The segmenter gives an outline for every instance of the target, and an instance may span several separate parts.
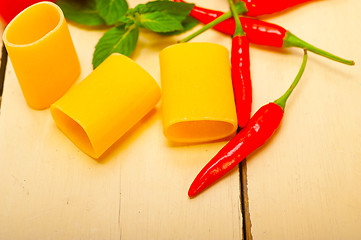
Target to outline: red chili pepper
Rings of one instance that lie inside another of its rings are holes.
[[[234,34],[232,39],[231,54],[231,69],[233,90],[234,94],[237,117],[239,127],[241,128],[245,127],[249,120],[251,115],[252,99],[252,86],[250,70],[249,43],[247,38],[244,32],[236,10],[232,0],[228,0],[231,7],[232,13],[235,20],[236,26]]]
[[[232,38],[231,61],[231,68],[233,89],[235,101],[237,117],[239,127],[241,128],[245,127],[249,120],[251,115],[252,99],[252,86],[250,70],[249,45],[248,40],[246,36],[240,36],[238,35]]]
[[[313,0],[280,0],[276,1],[264,0],[241,0],[245,3],[247,10],[246,16],[250,16],[252,17],[279,12],[302,3],[308,2]]]
[[[247,125],[210,160],[198,174],[192,183],[188,192],[189,197],[193,197],[219,179],[237,165],[251,153],[265,143],[273,134],[280,124],[283,118],[285,105],[288,98],[296,86],[302,75],[307,61],[307,51],[304,50],[305,53],[302,65],[297,75],[290,88],[286,92],[285,94],[275,101],[262,106],[252,117]]]
[[[26,8],[32,5],[41,1],[42,0],[0,0],[0,20],[2,20],[6,25],[18,14]],[[56,0],[47,0],[53,2]]]
[[[335,61],[350,65],[355,65],[354,61],[341,58],[318,48],[302,40],[284,28],[275,24],[255,19],[244,17],[240,17],[240,21],[250,43],[281,48],[284,47],[296,47],[309,50],[310,51]],[[212,22],[223,15],[223,12],[208,9],[195,6],[191,12],[190,15],[203,23],[208,24]],[[229,18],[219,23],[212,27],[218,31],[229,35],[233,35],[235,30],[235,21],[233,18]],[[179,1],[181,0],[174,0]]]
[[[254,17],[263,15],[276,13],[297,5],[303,3],[308,2],[313,0],[280,0],[276,1],[264,0],[241,0],[244,4],[244,10],[243,15]],[[203,11],[202,8],[195,7],[193,11]],[[180,0],[172,0],[175,2],[184,2],[186,1]]]

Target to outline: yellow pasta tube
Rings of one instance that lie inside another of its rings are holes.
[[[221,139],[231,135],[237,130],[237,121],[233,93],[228,49],[218,44],[193,42],[194,43],[182,43],[171,46],[162,50],[159,56],[160,63],[162,95],[163,117],[163,133],[170,140],[178,142],[204,142]]]
[[[35,109],[43,109],[47,108],[64,94],[78,77],[80,73],[80,63],[65,19],[61,10],[56,4],[49,2],[40,2],[29,7],[16,16],[7,26],[3,34],[3,39],[20,86],[25,99],[29,106]]]
[[[81,150],[93,158],[98,158],[117,140],[153,108],[159,102],[161,94],[160,87],[150,74],[129,58],[123,55],[117,54],[112,54],[88,76],[78,84],[70,89],[67,93],[50,107],[50,109],[53,119],[61,131]]]

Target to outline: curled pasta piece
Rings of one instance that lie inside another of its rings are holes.
[[[3,39],[20,86],[25,99],[28,105],[35,109],[43,109],[47,108],[64,94],[79,76],[81,70],[79,60],[65,19],[62,10],[55,4],[51,2],[40,2],[29,7],[24,10],[13,19],[7,26],[3,34]]]
[[[231,72],[229,60],[229,52],[227,48],[218,44],[193,42],[191,43],[181,43],[163,49],[160,54],[161,84],[163,93],[162,97],[163,111],[163,133],[169,140],[179,142],[206,142],[225,138],[233,134],[237,129],[237,120],[234,101],[231,77]]]
[[[98,158],[126,132],[151,110],[156,106],[160,99],[161,95],[160,87],[152,76],[131,59],[121,54],[112,54],[88,76],[78,84],[70,89],[67,93],[50,107],[51,114],[59,129],[83,152],[96,159]]]

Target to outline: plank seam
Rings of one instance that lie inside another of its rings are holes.
[[[0,107],[1,105],[1,99],[3,91],[4,82],[5,78],[5,73],[6,69],[7,61],[8,56],[7,51],[4,44],[3,43],[1,55],[0,76]]]
[[[251,232],[251,226],[252,226],[250,217],[249,206],[248,192],[247,181],[247,167],[246,160],[243,160],[239,165],[240,172],[239,176],[240,176],[240,194],[242,221],[242,230],[243,234],[242,236],[243,240],[253,240],[253,238]]]

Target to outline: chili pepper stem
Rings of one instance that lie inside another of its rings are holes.
[[[297,47],[307,49],[307,50],[312,52],[330,59],[347,65],[355,65],[355,62],[351,60],[347,60],[334,55],[318,48],[304,41],[293,34],[291,32],[287,31],[284,38],[283,43],[283,47]]]
[[[287,100],[297,85],[305,69],[305,68],[307,61],[308,56],[307,51],[307,49],[304,49],[304,55],[302,64],[300,69],[296,77],[292,83],[290,87],[281,97],[274,101],[274,103],[281,107],[283,111],[285,111],[284,110],[286,103]]]
[[[181,43],[182,43],[190,41],[190,40],[207,30],[214,27],[214,26],[231,17],[232,17],[232,13],[233,12],[229,11],[219,17],[213,21],[207,24],[203,27],[197,31],[183,39],[178,42]]]
[[[218,24],[232,17],[233,15],[231,10],[222,15],[211,22],[207,24],[197,31],[183,39],[177,42],[180,43],[184,43],[189,41],[200,34],[209,29],[212,28]],[[236,6],[236,12],[240,14],[244,13],[248,11],[244,2],[238,2]]]
[[[231,10],[233,16],[235,20],[236,25],[234,35],[232,36],[243,36],[245,35],[245,31],[244,33],[240,20],[238,16],[238,13],[233,2],[233,0],[228,0]]]

